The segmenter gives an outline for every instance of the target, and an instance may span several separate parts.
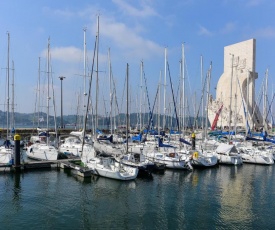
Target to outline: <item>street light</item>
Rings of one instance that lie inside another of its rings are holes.
[[[64,78],[65,80],[65,77],[63,76],[58,77],[60,78],[61,82],[61,125],[60,123],[61,128],[65,128],[63,126],[63,95],[62,82]]]

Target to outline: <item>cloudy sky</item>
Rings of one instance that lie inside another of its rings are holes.
[[[97,20],[99,16],[99,92],[98,100],[101,113],[108,112],[109,89],[108,74],[108,50],[110,50],[110,58],[118,101],[122,102],[126,71],[126,64],[129,63],[129,75],[132,109],[137,106],[140,84],[140,62],[144,62],[144,73],[152,106],[157,89],[159,80],[161,75],[163,82],[164,62],[164,50],[166,46],[171,79],[175,91],[177,90],[180,72],[181,49],[183,42],[185,49],[187,87],[188,98],[201,95],[200,60],[203,56],[203,76],[212,62],[212,69],[211,92],[215,95],[215,89],[218,80],[223,70],[223,50],[225,46],[253,38],[257,41],[256,62],[256,70],[260,76],[257,82],[257,90],[261,84],[267,68],[269,69],[270,85],[272,91],[275,60],[275,22],[274,18],[275,4],[274,0],[143,0],[57,0],[0,0],[0,85],[2,89],[0,93],[0,109],[4,111],[7,100],[7,89],[6,85],[7,71],[8,41],[7,30],[10,35],[10,72],[10,79],[14,76],[15,111],[27,113],[34,112],[37,92],[39,61],[40,56],[40,78],[41,98],[46,98],[44,90],[47,82],[46,77],[48,39],[50,38],[51,74],[53,81],[54,97],[56,101],[57,116],[60,114],[60,83],[59,76],[65,76],[63,83],[63,108],[64,114],[76,114],[78,103],[84,92],[84,82],[83,78],[84,68],[84,28],[86,28],[87,68],[88,76],[92,69],[94,46],[97,30]],[[12,93],[12,80],[10,80],[10,98]]]

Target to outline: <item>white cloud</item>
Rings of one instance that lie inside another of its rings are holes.
[[[248,0],[247,2],[246,0],[246,5],[249,6],[256,6],[260,5],[266,1],[264,0]]]
[[[234,31],[236,27],[235,23],[231,22],[227,23],[224,27],[224,28],[221,29],[221,33],[223,34],[227,34],[233,32]]]
[[[150,57],[163,52],[163,47],[161,47],[157,44],[150,40],[144,38],[137,33],[142,30],[140,27],[136,28],[131,28],[126,25],[127,24],[116,22],[112,19],[103,18],[100,23],[100,32],[103,36],[107,37],[112,40],[113,44],[129,54],[134,55],[138,58],[145,58]]]
[[[274,38],[275,38],[275,28],[273,27],[265,27],[267,28],[260,29],[254,32],[256,33],[254,35],[257,37]]]
[[[211,36],[214,34],[206,28],[200,25],[199,26],[199,30],[198,34],[200,35],[207,36]]]
[[[158,15],[156,11],[151,7],[147,4],[149,2],[141,2],[141,8],[143,9],[138,9],[134,7],[127,2],[122,0],[113,0],[113,4],[114,3],[126,14],[131,16],[142,17],[147,17],[154,16]]]
[[[52,60],[56,60],[64,62],[75,62],[79,61],[79,57],[83,57],[82,56],[83,51],[75,47],[71,46],[69,47],[54,47],[50,49],[50,55]],[[46,58],[47,56],[47,49],[43,50],[41,55]]]
[[[88,19],[86,18],[91,17],[94,19],[96,15],[100,13],[100,12],[99,8],[94,5],[95,6],[90,6],[76,11],[72,9],[65,8],[59,9],[55,9],[47,7],[44,7],[43,10],[44,13],[51,16],[70,20],[70,19],[81,18]]]

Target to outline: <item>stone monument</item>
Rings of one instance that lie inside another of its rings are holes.
[[[255,81],[258,77],[258,73],[255,72],[256,42],[255,38],[224,47],[224,71],[218,82],[216,90],[216,97],[215,101],[211,95],[208,106],[208,116],[210,124],[212,125],[218,112],[220,112],[217,123],[217,127],[225,129],[239,127],[246,128],[248,123],[250,128],[259,127],[263,126],[263,119],[259,109],[255,102]]]

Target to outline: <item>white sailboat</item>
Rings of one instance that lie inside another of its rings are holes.
[[[273,154],[270,151],[266,150],[260,150],[257,148],[252,146],[252,144],[248,146],[242,146],[238,147],[238,149],[240,152],[242,159],[244,163],[257,164],[266,165],[270,165],[274,164]]]
[[[132,180],[136,178],[139,170],[136,168],[127,166],[120,163],[120,159],[115,160],[115,158],[113,157],[104,157],[96,156],[95,150],[93,144],[92,147],[91,151],[87,153],[83,153],[81,157],[81,160],[84,165],[85,166],[92,170],[95,174],[100,176],[105,177],[112,179],[123,180]],[[89,94],[87,105],[89,105],[90,96],[91,92],[91,84],[92,82],[90,78],[89,90]],[[98,36],[97,34],[94,50],[97,50],[97,56],[98,54]],[[85,118],[84,133],[85,134],[87,116],[88,110],[88,106],[87,106]],[[91,74],[91,79],[93,72],[94,64],[93,62]],[[99,16],[98,18],[98,28],[99,26]],[[127,75],[128,73],[128,63],[127,65]],[[97,127],[97,120],[95,126]],[[95,52],[94,55],[95,57]],[[84,140],[83,143],[84,145]]]
[[[216,166],[218,162],[218,158],[217,157],[212,151],[198,150],[193,150],[189,151],[190,156],[191,160],[190,159],[192,166],[197,167],[211,167]]]
[[[221,143],[217,148],[215,151],[217,155],[219,163],[220,164],[237,165],[241,165],[243,162],[242,156],[238,151],[235,145],[223,143]]]
[[[165,167],[171,169],[182,169],[193,170],[193,168],[190,161],[190,156],[184,152],[180,151],[181,150],[178,151],[176,147],[167,144],[163,144],[161,140],[159,138],[159,141],[158,148],[144,153],[149,160],[155,163],[160,164],[165,164]]]
[[[8,89],[7,106],[7,134],[5,143],[7,143],[4,145],[0,146],[0,165],[8,165],[12,164],[13,153],[13,149],[11,149],[11,146],[7,144],[10,143],[9,136],[9,127],[10,129],[9,122],[9,67],[9,52],[10,40],[10,36],[9,32],[7,32],[8,38],[8,48],[7,65],[7,85]]]
[[[121,163],[121,159],[113,157],[114,156],[106,157],[96,156],[95,150],[93,147],[93,151],[90,151],[88,157],[84,154],[81,158],[85,166],[92,170],[95,174],[100,176],[105,177],[112,179],[123,180],[132,180],[136,178],[138,174],[139,170],[138,168],[129,166]],[[127,71],[128,69],[128,63],[127,65]]]
[[[258,164],[266,165],[270,165],[274,164],[273,154],[269,151],[263,149],[259,149],[253,146],[251,142],[247,142],[242,145],[241,144],[238,148],[241,154],[243,162],[245,163]],[[267,131],[268,127],[267,122],[267,110],[266,112],[267,106],[267,97],[268,75],[268,71],[267,69],[265,76],[264,96],[264,100],[263,107],[264,105],[263,112],[264,112],[263,119],[263,124],[264,132]]]
[[[85,134],[85,138],[84,135],[84,128],[80,131],[73,131],[68,135],[70,136],[63,137],[62,141],[60,137],[58,151],[61,153],[67,156],[72,155],[70,156],[75,156],[79,157],[82,155],[82,151],[85,151],[90,148],[90,147],[85,144],[92,144],[92,140],[91,135],[89,135]],[[83,91],[84,89],[83,98],[83,108],[86,108],[86,101],[87,97],[86,86],[86,78],[87,76],[86,71],[87,67],[86,62],[87,57],[86,54],[86,26],[83,30],[84,34],[84,47],[83,51],[84,55],[83,57],[84,61],[83,85]],[[83,112],[83,122],[82,127],[86,126],[85,125],[84,116],[85,118],[85,109]],[[84,145],[82,145],[83,139],[84,138]]]
[[[58,151],[54,146],[50,145],[49,140],[49,135],[48,132],[45,139],[47,140],[41,139],[38,143],[38,141],[27,147],[26,152],[26,154],[29,158],[37,160],[57,160],[58,156]],[[50,63],[49,65],[50,58],[49,53],[50,55],[50,39],[48,39],[48,46],[47,65],[48,84],[47,93],[47,133],[49,129],[49,102],[50,98],[49,93],[49,88],[50,68]]]

